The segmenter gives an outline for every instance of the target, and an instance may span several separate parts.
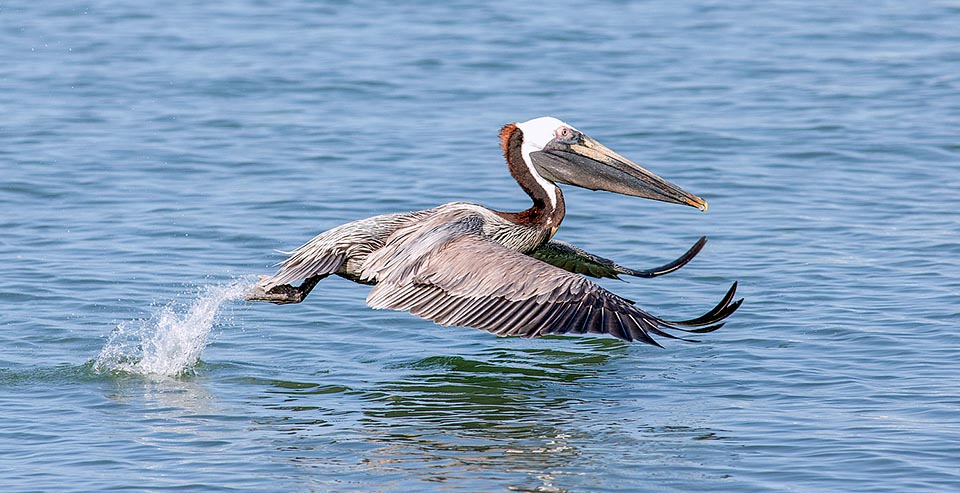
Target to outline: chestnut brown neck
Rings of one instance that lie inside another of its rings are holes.
[[[565,213],[565,206],[562,193],[559,188],[551,183],[555,190],[556,204],[551,200],[551,196],[532,173],[536,172],[530,168],[525,161],[522,154],[523,132],[514,124],[507,124],[500,131],[501,146],[510,172],[519,185],[530,197],[533,201],[533,205],[528,209],[518,213],[502,212],[495,212],[500,216],[516,224],[538,227],[555,230],[560,225]]]

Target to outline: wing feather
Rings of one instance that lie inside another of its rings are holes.
[[[327,250],[312,248],[315,246],[308,243],[297,250],[295,254],[279,264],[280,268],[276,274],[261,281],[261,285],[268,290],[278,285],[289,284],[319,275],[331,274],[337,271],[344,263],[346,257],[343,253]]]
[[[530,256],[573,273],[600,278],[614,278],[618,279],[621,274],[647,278],[655,277],[676,271],[691,261],[702,249],[706,243],[706,237],[701,237],[694,245],[678,258],[661,266],[652,269],[642,270],[637,270],[621,266],[612,260],[590,253],[574,245],[558,240],[550,240],[529,254]]]
[[[321,275],[338,274],[354,274],[346,271],[347,258],[355,259],[363,257],[383,246],[384,240],[395,230],[434,213],[434,209],[429,210],[379,215],[343,224],[319,234],[291,252],[280,252],[287,254],[288,258],[278,263],[279,268],[277,273],[260,281],[260,286],[267,290],[280,285],[289,284]]]
[[[659,346],[650,334],[676,338],[663,330],[681,329],[680,324],[698,326],[701,322],[731,313],[728,294],[723,307],[716,308],[705,316],[681,322],[671,323],[643,311],[627,300],[578,275],[503,246],[485,237],[481,218],[472,216],[452,218],[440,216],[399,230],[387,240],[385,246],[369,256],[362,270],[362,278],[377,283],[366,299],[372,308],[403,310],[445,326],[454,325],[469,326],[501,335],[532,337],[548,334],[586,333],[607,334],[628,341],[636,340]]]

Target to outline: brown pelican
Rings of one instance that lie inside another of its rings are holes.
[[[693,206],[705,212],[708,203],[644,169],[567,124],[549,116],[504,126],[499,136],[510,173],[534,202],[530,208],[521,212],[500,212],[467,202],[453,202],[422,211],[381,215],[344,224],[320,234],[288,254],[273,276],[262,276],[246,299],[281,304],[301,302],[319,281],[333,273],[356,282],[374,285],[366,300],[371,308],[403,310],[445,326],[453,325],[473,327],[504,336],[534,337],[549,334],[608,334],[627,341],[637,340],[660,347],[651,334],[682,340],[664,329],[701,333],[715,331],[743,300],[734,301],[735,282],[717,306],[698,318],[673,322],[655,316],[581,276],[616,277],[622,274],[648,278],[677,270],[696,255],[705,242],[704,237],[678,259],[654,270],[632,270],[553,238],[565,214],[564,198],[558,183]]]

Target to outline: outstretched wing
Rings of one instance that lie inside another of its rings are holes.
[[[273,276],[262,278],[257,284],[267,290],[279,286],[311,278],[316,276],[327,275],[337,272],[343,265],[346,259],[346,249],[340,246],[338,241],[343,232],[336,228],[316,236],[308,242],[291,252],[280,252],[286,253],[290,256],[278,264],[279,269]]]
[[[724,304],[701,317],[683,322],[668,322],[637,308],[630,302],[584,278],[505,247],[483,237],[481,218],[469,216],[459,218],[439,217],[398,231],[383,248],[371,254],[363,268],[363,277],[377,283],[366,298],[370,307],[403,310],[445,326],[456,325],[473,327],[501,335],[533,337],[549,334],[584,333],[608,334],[627,341],[637,340],[660,347],[651,334],[677,339],[663,330],[672,329],[703,333],[718,329],[723,324],[718,322],[737,309],[740,300],[731,304],[734,288],[724,299]],[[700,327],[696,329],[687,329],[680,326]]]
[[[345,264],[348,258],[363,257],[382,246],[385,239],[395,230],[408,223],[430,214],[432,210],[386,214],[355,221],[344,224],[319,234],[303,245],[290,252],[283,252],[290,256],[278,264],[279,268],[275,275],[260,280],[259,285],[266,290],[278,286],[325,275],[345,273]]]
[[[649,270],[637,270],[621,266],[613,261],[590,253],[569,243],[552,239],[528,255],[555,266],[574,273],[600,278],[614,278],[619,279],[619,275],[623,274],[637,277],[650,278],[673,272],[679,269],[691,261],[700,251],[706,243],[706,236],[699,239],[694,245],[678,258],[664,265]]]

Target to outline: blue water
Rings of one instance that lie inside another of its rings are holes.
[[[960,490],[960,121],[960,5],[954,2],[560,2],[527,6],[520,2],[93,2],[0,2],[0,488],[4,491],[566,491],[887,492]],[[689,266],[666,277],[601,284],[659,315],[678,318],[704,312],[738,279],[746,302],[725,327],[697,344],[669,343],[665,349],[601,338],[502,339],[469,328],[442,328],[404,313],[373,311],[363,305],[367,288],[339,279],[325,280],[303,304],[284,306],[238,302],[243,287],[310,236],[348,220],[464,199],[514,211],[529,204],[505,170],[496,135],[501,124],[554,115],[710,202],[709,211],[566,187],[568,215],[557,237],[632,267],[649,268],[678,255],[704,233],[711,242]]]

